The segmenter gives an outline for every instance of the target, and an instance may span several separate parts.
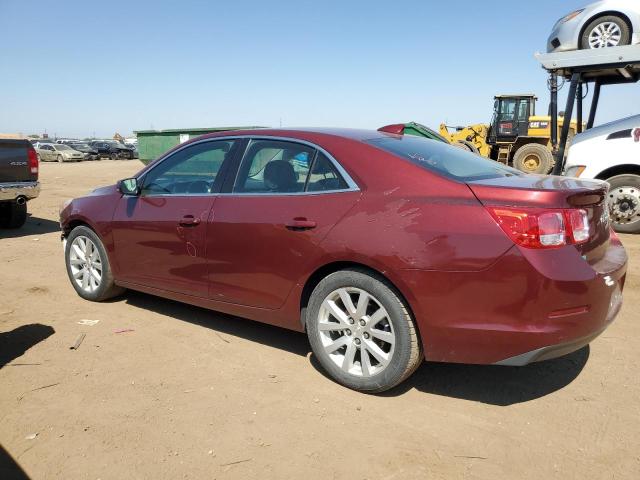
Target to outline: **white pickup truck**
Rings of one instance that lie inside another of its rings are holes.
[[[566,162],[565,175],[573,177],[606,180],[611,186],[609,198],[610,211],[613,225],[616,231],[624,233],[640,233],[640,115],[631,117],[596,127],[578,135],[573,139]]]

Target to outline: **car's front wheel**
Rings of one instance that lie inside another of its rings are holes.
[[[124,292],[124,289],[115,284],[106,250],[100,239],[93,230],[85,226],[78,226],[71,231],[66,240],[65,251],[65,260],[67,272],[72,285],[78,294],[84,299],[98,302],[114,297]]]
[[[609,200],[609,205],[613,227],[617,232],[624,233],[631,233],[635,234],[640,233],[640,176],[631,174],[625,174],[612,177],[607,180],[610,185]]]
[[[335,381],[352,389],[369,393],[378,393],[393,388],[411,375],[423,360],[422,351],[414,321],[407,306],[392,286],[382,278],[363,270],[354,269],[335,272],[322,280],[313,291],[306,313],[306,329],[313,352],[321,365]]]
[[[595,20],[587,26],[581,38],[580,49],[594,49],[605,48],[628,45],[631,43],[631,34],[629,26],[624,19],[614,15],[609,15]]]

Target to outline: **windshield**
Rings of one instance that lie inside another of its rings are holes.
[[[84,143],[75,143],[71,145],[73,149],[74,148],[77,149],[83,148],[81,149],[90,149],[90,147],[88,144]]]
[[[465,182],[492,178],[525,175],[520,172],[504,165],[441,142],[412,136],[399,136],[373,139],[366,142],[378,148],[393,154],[416,165],[455,180]]]
[[[55,146],[55,149],[60,151],[69,150],[73,150],[72,148],[67,145],[60,144]]]

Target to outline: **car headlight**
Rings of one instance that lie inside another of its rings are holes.
[[[579,178],[586,168],[586,166],[578,165],[576,166],[572,166],[567,169],[565,173],[565,176],[570,177]]]
[[[561,24],[566,23],[574,19],[580,15],[586,9],[579,9],[567,15],[561,19],[558,23]]]

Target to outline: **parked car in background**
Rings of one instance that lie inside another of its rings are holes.
[[[65,162],[82,161],[84,158],[84,154],[74,149],[67,145],[61,144],[40,144],[36,151],[41,161],[56,161],[60,163]]]
[[[112,144],[106,141],[100,140],[96,140],[88,142],[91,148],[97,151],[100,158],[108,158],[112,160],[119,159],[121,150]]]
[[[640,0],[602,0],[590,4],[565,16],[556,23],[548,40],[547,52],[553,52],[614,47],[640,43]]]
[[[24,224],[27,218],[27,202],[38,197],[40,190],[40,185],[38,181],[39,167],[36,151],[28,140],[0,139],[0,228],[19,228]]]
[[[591,342],[612,322],[621,308],[627,261],[626,252],[608,223],[605,182],[529,175],[438,141],[407,135],[361,130],[255,130],[209,134],[180,145],[132,177],[63,204],[60,215],[66,266],[71,285],[84,300],[103,301],[130,288],[307,333],[315,357],[334,380],[348,387],[367,392],[382,392],[407,379],[425,358],[431,361],[517,366],[565,355]]]
[[[609,200],[610,212],[614,228],[619,232],[630,233],[640,233],[640,115],[631,117],[596,127],[576,136],[573,140],[568,155],[564,175],[571,177],[606,180],[610,185]]]
[[[85,157],[85,160],[98,160],[99,156],[98,151],[86,143],[82,142],[74,142],[67,144],[73,149],[83,153]]]

